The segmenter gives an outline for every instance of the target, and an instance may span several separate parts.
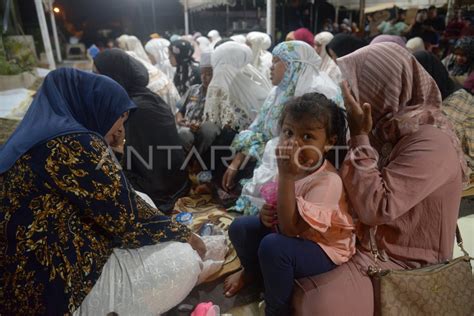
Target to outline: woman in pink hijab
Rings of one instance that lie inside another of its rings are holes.
[[[358,220],[358,250],[350,261],[323,275],[298,280],[294,297],[295,315],[374,315],[374,295],[371,281],[366,270],[374,263],[369,244],[369,228],[376,226],[376,243],[383,256],[378,265],[383,269],[408,269],[452,259],[455,232],[463,182],[466,178],[466,166],[460,146],[451,125],[441,111],[441,95],[434,80],[407,50],[394,43],[382,43],[367,46],[336,61],[346,81],[343,87],[351,137],[350,141],[351,147],[340,172],[347,194],[352,206],[353,216]]]
[[[370,43],[370,45],[386,42],[387,43],[394,43],[404,48],[406,48],[406,42],[404,38],[400,36],[394,35],[389,35],[383,34],[375,37]]]
[[[305,42],[308,44],[312,47],[314,47],[314,35],[309,29],[305,28],[300,28],[295,31],[294,32],[294,40],[297,40]]]

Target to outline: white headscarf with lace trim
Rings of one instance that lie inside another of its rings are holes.
[[[130,51],[135,53],[138,57],[148,62],[148,63],[152,63],[151,62],[140,40],[135,36],[125,35],[123,35],[116,39],[118,43],[120,48],[126,51]]]
[[[160,70],[167,75],[170,80],[173,80],[176,69],[171,65],[169,58],[169,50],[170,42],[166,39],[161,38],[157,39],[153,39],[148,42],[145,46],[146,52],[154,57],[156,63],[155,66]]]
[[[229,126],[236,130],[246,129],[254,119],[267,96],[271,88],[270,82],[260,74],[260,72],[250,65],[252,58],[252,53],[249,47],[235,42],[226,42],[217,48],[214,52],[212,56],[213,78],[208,88],[204,113],[205,120],[216,123],[219,127]]]
[[[247,43],[251,46],[253,57],[252,65],[258,69],[265,77],[270,78],[270,69],[272,65],[272,54],[268,50],[271,45],[271,40],[270,36],[264,33],[260,32],[250,32],[247,36]]]
[[[333,60],[328,54],[326,50],[326,46],[332,39],[335,36],[329,32],[321,32],[315,36],[314,40],[317,45],[321,45],[321,51],[320,56],[322,61],[321,63],[320,70],[324,72],[329,75],[334,82],[339,83],[342,81],[342,75],[337,64]]]

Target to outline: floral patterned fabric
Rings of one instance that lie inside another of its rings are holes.
[[[266,179],[271,179],[277,172],[277,168],[269,169],[261,165],[266,147],[272,139],[278,137],[279,133],[278,123],[285,105],[291,98],[300,96],[306,93],[317,92],[324,94],[327,98],[331,99],[339,106],[343,107],[343,101],[340,89],[325,73],[319,71],[321,59],[310,45],[300,41],[282,42],[275,47],[272,53],[286,64],[286,71],[282,80],[278,86],[274,87],[261,109],[258,116],[248,129],[241,132],[235,137],[232,146],[236,151],[256,158],[258,163],[252,179],[244,179],[240,183],[243,187],[242,194],[231,209],[249,215],[258,214],[261,206],[257,201],[260,197],[259,186],[263,184]],[[268,160],[274,156],[274,149],[266,153]]]
[[[232,145],[237,151],[254,157],[260,162],[266,142],[273,138],[278,136],[278,122],[283,109],[286,102],[292,98],[311,92],[319,92],[324,94],[339,105],[343,104],[342,96],[339,87],[325,74],[319,72],[318,70],[321,63],[321,59],[316,53],[313,48],[303,42],[297,41],[292,41],[278,44],[271,53],[282,60],[286,65],[287,69],[282,80],[278,86],[274,87],[270,94],[263,105],[257,117],[247,130],[240,132],[236,137]],[[321,82],[313,77],[321,77],[325,82]]]
[[[135,248],[167,241],[186,241],[190,233],[188,229],[174,222],[136,196],[135,192],[130,188],[118,165],[110,153],[103,139],[93,134],[84,133],[61,136],[34,147],[21,157],[0,179],[0,284],[0,299],[1,313],[5,315],[59,315],[70,314],[76,310],[94,285],[114,247],[125,248]]]

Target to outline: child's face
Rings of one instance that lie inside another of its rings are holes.
[[[310,119],[303,119],[296,120],[289,115],[287,115],[284,120],[281,130],[280,137],[280,144],[282,144],[286,141],[296,142],[301,148],[300,152],[297,158],[300,165],[306,167],[312,167],[316,166],[320,163],[320,159],[323,159],[324,155],[336,142],[336,137],[330,138],[327,137],[325,127],[320,122]],[[308,166],[308,162],[314,161],[313,166]]]
[[[468,60],[464,53],[465,52],[461,49],[456,49],[454,52],[455,60],[456,64],[461,65],[467,64]]]

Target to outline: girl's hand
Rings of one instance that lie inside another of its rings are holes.
[[[350,131],[351,137],[361,135],[367,135],[371,132],[373,125],[371,111],[371,104],[365,103],[361,106],[355,99],[352,94],[347,81],[343,81],[342,86],[342,90],[344,99],[344,103],[347,111],[347,118]]]
[[[295,177],[301,172],[299,166],[299,161],[297,155],[299,152],[299,145],[297,142],[291,141],[285,141],[276,148],[276,155],[279,174],[282,176],[291,177]]]
[[[268,204],[264,204],[261,209],[259,214],[260,218],[261,221],[264,226],[268,228],[272,228],[277,220],[277,215],[276,210],[274,206]]]

